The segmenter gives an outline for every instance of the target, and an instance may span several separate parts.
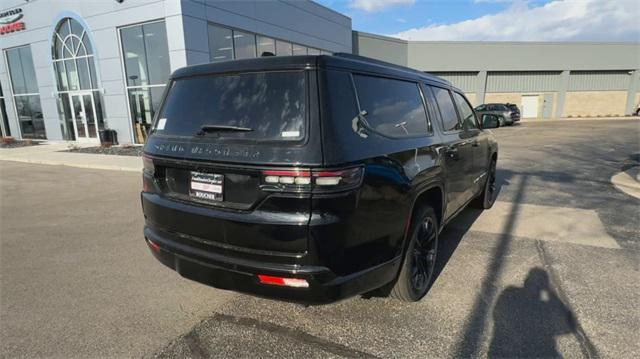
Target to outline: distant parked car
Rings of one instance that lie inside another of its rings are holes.
[[[482,115],[487,114],[497,115],[499,120],[499,126],[509,125],[513,125],[513,123],[520,120],[520,112],[516,105],[512,104],[491,103],[481,105],[475,108],[476,113],[481,117]]]
[[[633,113],[634,116],[640,116],[640,105],[639,103],[636,107],[636,108]]]
[[[521,115],[521,114],[520,110],[516,104],[506,103],[506,106],[512,110],[511,118],[512,117],[514,121],[515,122],[520,121]]]

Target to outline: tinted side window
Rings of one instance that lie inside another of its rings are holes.
[[[471,107],[464,97],[460,93],[452,92],[462,121],[462,125],[464,130],[474,129],[478,128],[476,121],[475,115]]]
[[[434,93],[440,112],[444,131],[456,131],[462,129],[452,100],[449,91],[445,89],[437,87],[431,87]]]
[[[423,101],[417,83],[362,75],[354,75],[354,79],[361,109],[367,111],[366,120],[373,129],[387,136],[399,138],[413,136],[424,135],[428,134],[427,118]]]

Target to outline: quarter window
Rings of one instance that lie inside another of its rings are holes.
[[[462,122],[462,127],[464,130],[477,129],[478,127],[476,121],[475,115],[471,107],[468,103],[466,99],[459,93],[453,92],[453,94]]]
[[[424,135],[428,135],[428,128],[426,112],[418,84],[412,82],[368,76],[354,75],[354,79],[361,109],[367,111],[366,120],[373,129],[386,136],[398,138]]]
[[[450,95],[449,90],[437,87],[431,87],[434,93],[439,110],[440,111],[443,128],[445,132],[452,131],[457,131],[461,129],[461,126],[459,121],[457,115],[453,102]]]

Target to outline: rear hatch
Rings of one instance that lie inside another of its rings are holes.
[[[281,184],[265,184],[265,176],[272,172],[320,165],[321,157],[315,95],[311,89],[315,88],[315,72],[310,70],[294,69],[285,71],[257,71],[221,74],[202,74],[173,78],[145,146],[146,167],[151,168],[153,185],[144,207],[146,219],[160,229],[215,246],[241,250],[252,249],[264,251],[304,252],[307,245],[307,226],[310,215],[310,194],[303,190],[282,191]],[[169,200],[171,205],[162,205],[161,200]]]

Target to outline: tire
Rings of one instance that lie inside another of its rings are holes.
[[[393,287],[390,292],[390,296],[401,301],[412,302],[417,302],[427,294],[433,282],[434,272],[437,255],[439,226],[435,212],[431,206],[426,206],[419,208],[413,217],[409,234],[409,242],[405,251],[403,263],[397,279]]]
[[[496,194],[495,188],[496,166],[496,160],[492,159],[489,166],[484,186],[482,191],[474,201],[473,204],[474,207],[484,209],[490,209],[493,205],[495,201]]]

